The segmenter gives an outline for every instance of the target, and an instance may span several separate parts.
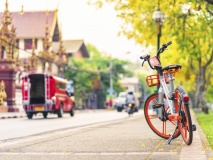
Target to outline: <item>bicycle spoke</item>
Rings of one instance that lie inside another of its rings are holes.
[[[169,121],[174,125],[176,125],[176,122],[174,121]]]
[[[158,105],[159,104],[157,100],[155,98],[153,101],[155,105]]]
[[[163,122],[163,129],[162,133],[166,135],[166,122]]]
[[[149,118],[152,119],[158,119],[158,115],[149,115]]]
[[[159,106],[158,99],[158,93],[153,93],[155,94],[150,95],[147,99],[145,103],[144,110],[145,117],[148,124],[153,131],[158,135],[163,138],[167,139],[171,137],[171,132],[174,128],[176,125],[176,123],[172,121],[166,120],[161,120],[159,117],[160,114],[158,113],[166,111],[167,116],[168,115],[171,114],[170,111],[170,110],[166,102],[166,97],[164,97],[165,109],[159,109],[161,108],[154,109],[151,107],[155,104],[158,104]],[[178,129],[175,133],[173,138],[177,138],[180,134],[179,130]],[[164,114],[165,116],[165,113]]]
[[[177,106],[181,109],[180,110],[179,112],[182,119],[181,120],[178,125],[183,139],[186,144],[189,145],[192,143],[193,136],[192,125],[191,119],[190,112],[189,108],[187,104],[184,104],[184,103],[181,98],[181,94],[184,94],[185,92],[183,88],[179,86],[175,91],[175,98],[176,96],[175,105]]]

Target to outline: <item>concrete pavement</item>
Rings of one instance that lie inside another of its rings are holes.
[[[183,144],[181,150],[180,156],[180,160],[213,160],[213,151],[210,146],[208,141],[204,133],[198,123],[196,119],[195,115],[193,111],[191,111],[192,123],[196,125],[197,129],[197,131],[194,131],[193,134],[193,141],[191,145],[189,146],[185,145],[183,141]]]
[[[89,157],[93,156],[92,155],[96,156],[105,157],[114,157],[111,159],[120,159],[115,157],[119,157],[122,159],[122,156],[127,157],[135,157],[135,159],[157,159],[158,156],[160,160],[161,159],[198,160],[213,160],[213,151],[209,145],[208,141],[205,135],[199,125],[195,117],[194,112],[191,112],[193,124],[196,124],[198,130],[194,132],[194,136],[192,144],[188,146],[183,142],[181,136],[176,139],[172,141],[170,145],[167,145],[164,140],[155,135],[148,126],[143,118],[136,114],[134,118],[141,117],[137,121],[127,122],[132,124],[127,129],[125,124],[121,124],[121,131],[124,132],[123,138],[127,137],[132,136],[131,140],[127,140],[129,144],[125,144],[117,134],[118,124],[116,127],[110,126],[107,127],[108,129],[101,127],[103,131],[99,133],[93,133],[97,135],[102,134],[101,136],[105,136],[105,139],[99,139],[105,143],[102,145],[97,142],[96,141],[97,145],[100,145],[95,152],[90,151],[90,148],[86,148],[80,145],[77,141],[71,142],[77,146],[76,150],[71,149],[66,151],[67,154],[72,154],[78,157]],[[21,118],[26,117],[24,111],[19,113],[0,113],[1,117]],[[87,140],[92,138],[92,134],[85,134],[82,140],[78,139],[84,144],[88,143],[93,144],[94,142]],[[107,141],[113,142],[111,137],[118,137],[114,141],[119,141],[111,146],[117,146],[113,149],[106,148],[104,145],[110,143]],[[33,151],[38,150],[41,155],[40,149],[36,149],[42,146],[35,146],[34,144]],[[59,144],[66,144],[66,141],[71,141],[70,137]],[[131,130],[137,130],[142,134],[136,133],[132,133]],[[56,153],[56,149],[54,149],[56,155],[66,155],[62,153]],[[107,132],[113,135],[107,135],[102,133]],[[149,137],[149,139],[144,139],[140,137]],[[24,152],[33,152],[30,149]],[[80,150],[77,147],[86,149],[84,150]],[[50,152],[53,150],[48,150],[48,154]],[[3,156],[0,152],[0,157]],[[77,139],[79,137],[72,137]],[[13,156],[17,156],[16,154]],[[23,156],[24,154],[20,154]]]

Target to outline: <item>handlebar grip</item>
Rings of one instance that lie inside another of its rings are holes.
[[[140,59],[146,59],[150,57],[148,54],[147,54],[140,56]]]
[[[171,45],[172,43],[170,40],[167,44],[167,46]]]

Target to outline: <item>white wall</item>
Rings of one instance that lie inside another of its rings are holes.
[[[22,90],[20,89],[16,89],[15,96],[16,100],[15,101],[16,104],[15,104],[18,109],[19,107],[19,111],[22,112],[24,111],[22,103]]]
[[[25,51],[24,48],[24,39],[19,39],[19,49],[20,47],[19,54],[19,58],[26,58],[31,56],[32,54],[32,50],[30,49]],[[37,49],[35,49],[36,56],[37,54],[38,56],[39,52],[41,52],[43,49],[43,43],[42,39],[38,39],[37,44]]]

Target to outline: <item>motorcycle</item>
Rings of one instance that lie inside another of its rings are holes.
[[[128,103],[127,106],[126,111],[129,115],[129,116],[135,112],[136,112],[135,105],[134,103]]]

